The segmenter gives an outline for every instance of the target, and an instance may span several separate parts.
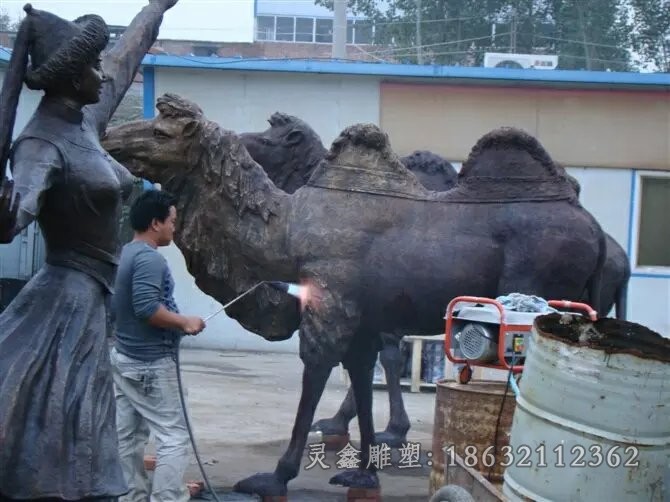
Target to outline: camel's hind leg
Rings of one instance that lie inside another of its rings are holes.
[[[402,354],[400,348],[400,341],[402,337],[392,333],[382,333],[383,348],[380,353],[380,360],[385,372],[388,392],[389,396],[390,418],[385,431],[376,433],[376,444],[385,444],[392,448],[400,448],[406,441],[406,435],[410,427],[410,422],[404,406],[400,381],[402,370]]]
[[[337,412],[333,417],[319,420],[313,424],[311,431],[319,431],[325,436],[346,436],[349,431],[349,423],[356,415],[356,405],[352,385],[350,385],[346,396]]]
[[[377,432],[375,442],[379,444],[383,443],[391,447],[400,447],[406,440],[406,434],[410,427],[409,419],[405,409],[400,382],[402,367],[402,356],[399,344],[402,337],[392,333],[382,333],[383,348],[380,353],[380,361],[385,372],[389,398],[390,414],[390,419],[384,431]],[[346,436],[349,431],[349,424],[356,415],[356,403],[353,390],[353,384],[348,389],[347,394],[340,407],[333,417],[315,422],[311,430],[320,432],[325,435]]]

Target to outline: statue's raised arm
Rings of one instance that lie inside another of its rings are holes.
[[[89,112],[94,119],[98,132],[102,134],[131,84],[135,75],[139,68],[144,57],[157,38],[164,13],[175,5],[178,0],[149,0],[149,4],[144,7],[135,17],[111,50],[102,56],[102,65],[107,79],[103,84],[99,102],[88,106]]]

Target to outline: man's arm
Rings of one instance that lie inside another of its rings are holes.
[[[162,285],[165,263],[161,258],[150,252],[141,252],[136,258],[133,277],[132,290],[132,303],[135,315],[149,324],[156,327],[180,330],[188,334],[197,334],[206,326],[200,318],[182,315],[171,312],[161,303],[162,293]]]

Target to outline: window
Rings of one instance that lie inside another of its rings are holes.
[[[670,266],[670,222],[667,215],[670,214],[670,173],[638,173],[636,196],[636,237],[634,249],[634,262],[635,268],[651,272],[661,268],[665,274]]]
[[[296,42],[314,42],[314,18],[296,18],[295,39]]]
[[[218,54],[218,50],[216,46],[202,45],[194,45],[193,48],[193,52],[192,52],[194,56],[204,57],[217,56]]]
[[[333,43],[333,19],[316,19],[316,42],[323,43]]]
[[[260,41],[270,41],[274,40],[275,28],[275,16],[257,16],[257,22],[256,39]]]
[[[315,43],[333,43],[333,19],[325,18],[260,15],[256,17],[256,41],[273,41]],[[372,44],[374,32],[372,22],[365,20],[347,20],[347,44]]]
[[[276,19],[276,30],[275,41],[287,41],[292,42],[294,41],[295,27],[295,17],[279,17],[279,15]]]

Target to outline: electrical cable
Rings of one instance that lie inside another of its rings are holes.
[[[212,488],[211,484],[202,463],[200,456],[198,452],[196,443],[190,422],[185,401],[181,376],[179,356],[180,348],[178,345],[175,357],[177,378],[179,394],[180,399],[184,416],[185,422],[190,439],[194,454],[208,491],[213,497],[216,502],[221,502],[215,491]]]
[[[182,385],[179,352],[182,337],[180,337],[175,353],[176,371],[179,395],[185,422],[195,457],[207,488],[216,502],[221,502],[212,487],[203,465],[199,454],[189,418]],[[228,307],[242,298],[261,285],[265,283],[278,289],[292,294],[291,285],[278,281],[261,281],[233,299],[204,320],[208,320],[222,312]]]
[[[513,376],[513,370],[515,358],[513,353],[508,375],[506,381],[506,385],[497,419],[496,424],[493,441],[494,450],[493,451],[493,456],[494,460],[489,468],[487,479],[491,481],[492,472],[496,462],[495,461],[497,455],[498,437],[501,419],[509,387],[510,387],[510,380]]]

